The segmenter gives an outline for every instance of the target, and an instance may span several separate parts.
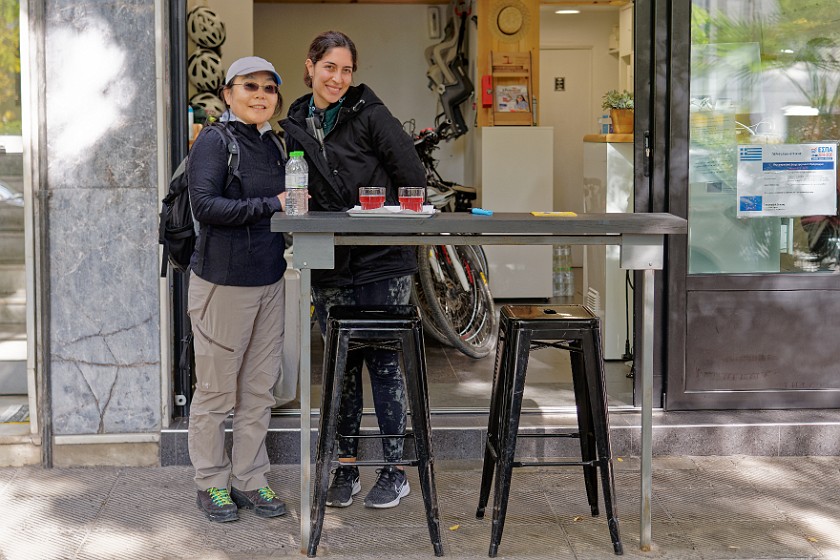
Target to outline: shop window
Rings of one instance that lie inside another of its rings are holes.
[[[836,1],[772,2],[703,0],[692,3],[689,193],[689,273],[762,273],[835,271],[840,259],[840,224],[837,202],[837,146],[840,129],[840,31],[832,22],[836,13]]]

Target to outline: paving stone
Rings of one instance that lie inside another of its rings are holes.
[[[33,467],[0,469],[0,483],[6,499],[0,521],[0,559],[155,560],[258,560],[272,558],[301,557],[299,537],[300,518],[299,471],[296,466],[274,465],[268,480],[287,502],[288,514],[274,519],[257,518],[251,511],[240,511],[240,521],[222,524],[208,522],[196,507],[192,467],[51,469]],[[626,558],[707,560],[840,558],[838,458],[810,457],[684,457],[654,461],[652,551],[640,551],[639,472],[616,468],[616,492],[621,535]],[[604,514],[590,516],[580,469],[539,468],[514,470],[507,520],[498,558],[532,560],[571,558],[578,560],[615,558]],[[427,560],[433,556],[416,469],[408,469],[412,492],[396,510],[368,510],[360,501],[348,509],[327,511],[318,558],[366,560],[371,559]],[[485,520],[475,519],[481,470],[477,461],[436,462],[436,475],[445,555],[449,558],[476,560],[486,558],[490,540],[492,493]],[[374,479],[374,469],[363,469],[363,496]]]

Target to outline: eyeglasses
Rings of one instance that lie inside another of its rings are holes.
[[[271,95],[278,94],[278,86],[274,84],[269,84],[261,86],[254,82],[245,82],[240,84],[236,83],[229,84],[232,86],[242,86],[248,92],[253,93],[259,91],[261,87],[266,93]]]

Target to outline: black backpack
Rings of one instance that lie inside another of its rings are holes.
[[[166,277],[167,262],[177,271],[186,272],[189,268],[192,255],[195,250],[198,226],[193,216],[189,197],[187,167],[188,155],[179,165],[173,174],[169,184],[169,191],[162,201],[159,228],[159,242],[163,247],[161,277]],[[201,130],[213,130],[222,135],[228,150],[228,171],[224,189],[228,188],[234,177],[238,177],[239,157],[239,146],[234,136],[224,123],[214,123]],[[285,165],[286,157],[285,150],[276,134],[269,132],[280,150],[281,160]]]

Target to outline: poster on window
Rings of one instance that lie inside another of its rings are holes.
[[[496,91],[497,111],[502,112],[526,112],[530,111],[528,100],[528,92],[527,85],[506,85],[496,87]]]
[[[835,215],[837,211],[837,143],[810,143],[806,144],[754,144],[738,146],[737,182],[737,214],[738,218],[771,216],[784,217],[794,217],[814,215]]]

